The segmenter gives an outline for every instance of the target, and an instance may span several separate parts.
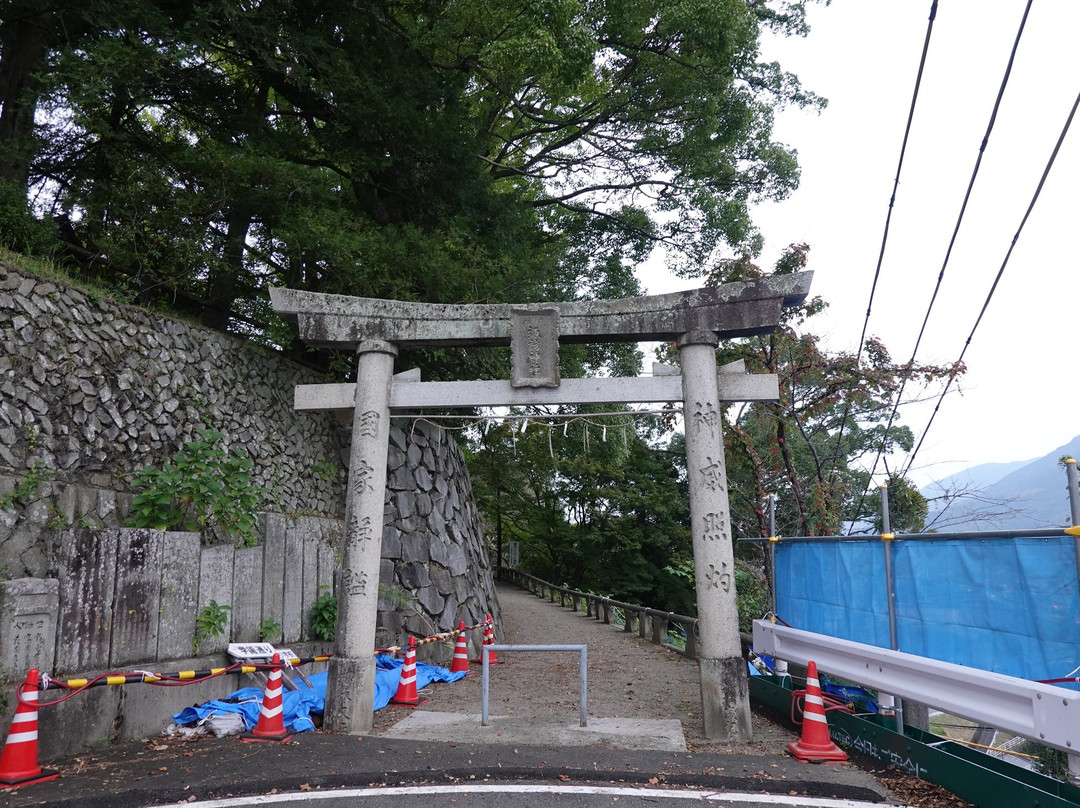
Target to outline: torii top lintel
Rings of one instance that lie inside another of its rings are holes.
[[[484,304],[462,305],[407,302],[316,293],[280,288],[270,289],[273,308],[278,314],[297,317],[301,339],[313,345],[355,346],[367,340],[383,340],[406,348],[445,345],[510,345],[513,316],[533,311],[558,313],[558,341],[567,343],[669,340],[693,331],[713,331],[722,339],[770,332],[778,325],[782,308],[799,304],[808,295],[813,273],[809,271],[661,295],[621,299],[529,304]]]

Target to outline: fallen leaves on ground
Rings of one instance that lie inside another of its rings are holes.
[[[898,774],[878,777],[879,781],[898,797],[913,808],[975,808],[971,804],[940,786],[910,775]]]

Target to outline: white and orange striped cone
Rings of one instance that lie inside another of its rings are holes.
[[[485,634],[485,645],[495,646],[496,642],[493,627],[493,623],[491,615],[487,615]],[[501,664],[494,650],[490,650],[488,653],[490,665]]]
[[[468,659],[467,641],[465,635],[466,629],[463,621],[459,621],[458,633],[454,650],[452,663],[450,669],[450,673],[464,672],[467,676],[470,675]]]
[[[806,689],[803,711],[803,730],[800,740],[787,744],[787,751],[800,762],[820,763],[825,762],[847,762],[848,756],[830,738],[815,662],[811,660],[808,664]]]
[[[254,729],[249,733],[242,736],[242,740],[248,742],[284,742],[291,738],[293,733],[286,730],[283,721],[283,692],[280,655],[275,651],[272,660],[272,668],[268,678],[258,721]]]
[[[487,615],[483,630],[483,646],[495,645],[495,638],[493,630],[492,619],[491,614]],[[489,651],[488,655],[489,659],[489,665],[502,664],[498,661],[495,651]],[[473,664],[483,665],[483,649],[481,649],[480,655],[477,659],[473,660]]]
[[[391,701],[392,703],[413,708],[425,703],[427,699],[420,699],[417,692],[416,681],[416,638],[411,635],[402,670],[397,690]]]
[[[58,772],[43,770],[37,763],[39,673],[36,668],[30,670],[26,680],[16,691],[18,705],[0,758],[0,786],[14,787],[47,781],[58,777]]]

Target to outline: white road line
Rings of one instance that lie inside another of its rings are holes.
[[[883,803],[853,800],[799,796],[784,794],[769,794],[703,790],[695,791],[623,787],[540,784],[463,783],[458,785],[424,785],[401,787],[338,789],[283,793],[182,803],[187,808],[239,808],[243,806],[261,806],[300,799],[309,800],[354,798],[424,794],[498,793],[513,794],[579,794],[622,797],[647,795],[650,799],[715,800],[734,800],[766,806],[796,806],[800,808],[883,808]],[[176,808],[176,804],[165,804],[148,808]],[[904,808],[894,805],[889,808]]]

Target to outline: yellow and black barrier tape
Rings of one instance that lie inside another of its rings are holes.
[[[44,676],[38,690],[63,689],[73,690],[92,687],[121,685],[139,683],[163,685],[187,684],[227,674],[245,674],[285,667],[294,667],[301,665],[330,660],[330,654],[312,657],[283,660],[276,666],[271,662],[261,663],[235,664],[224,667],[163,673],[156,673],[145,671],[138,671],[127,673],[110,673],[91,678],[56,679]]]
[[[421,639],[417,639],[414,647],[418,647],[425,644],[437,642],[444,642],[448,640],[456,638],[459,634],[481,628],[487,625],[486,621],[474,625],[456,629],[451,631],[433,635]],[[411,646],[407,645],[402,645],[376,649],[374,655],[385,654],[393,656],[400,652],[407,650]]]

